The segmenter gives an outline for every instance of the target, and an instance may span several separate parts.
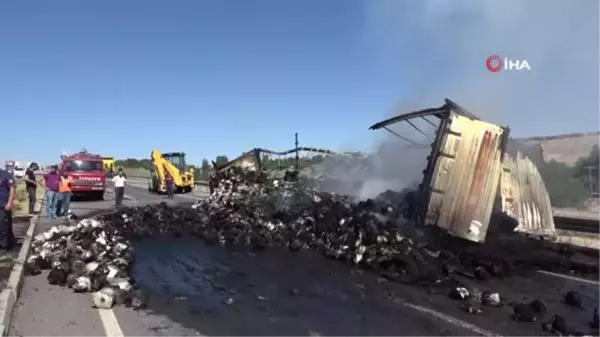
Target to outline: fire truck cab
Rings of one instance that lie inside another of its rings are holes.
[[[103,200],[106,187],[106,179],[103,164],[103,159],[100,155],[88,153],[85,149],[77,153],[66,156],[61,156],[61,162],[59,170],[60,173],[67,173],[72,179],[72,183],[71,187],[73,194],[82,195],[89,195],[99,200]]]

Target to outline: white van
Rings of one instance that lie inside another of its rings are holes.
[[[16,161],[13,170],[13,176],[18,179],[23,178],[25,175],[25,167],[21,164],[23,163]]]

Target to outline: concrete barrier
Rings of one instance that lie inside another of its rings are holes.
[[[196,181],[194,184],[193,191],[199,193],[206,193],[206,194],[210,193],[210,190],[207,181]],[[148,185],[150,181],[150,178],[146,177],[141,177],[127,176],[127,180],[141,185]]]
[[[600,250],[600,235],[591,233],[584,233],[575,231],[561,230],[557,230],[557,242],[561,243],[570,244],[576,246]]]
[[[585,220],[596,221],[600,221],[600,213],[593,212],[582,210],[575,209],[559,208],[553,208],[553,216],[555,217],[568,218]]]

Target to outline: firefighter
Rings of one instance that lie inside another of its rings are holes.
[[[12,174],[8,171],[0,169],[0,248],[11,250],[15,244],[15,239],[13,231],[12,214],[12,210],[15,191],[15,182]]]

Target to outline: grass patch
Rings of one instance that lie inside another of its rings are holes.
[[[29,198],[26,189],[26,184],[24,180],[16,180],[15,198],[13,204],[13,216],[28,216]],[[43,187],[38,186],[36,191],[37,195],[37,199],[36,203],[41,203],[44,193]],[[42,181],[41,177],[37,178],[38,182]]]

